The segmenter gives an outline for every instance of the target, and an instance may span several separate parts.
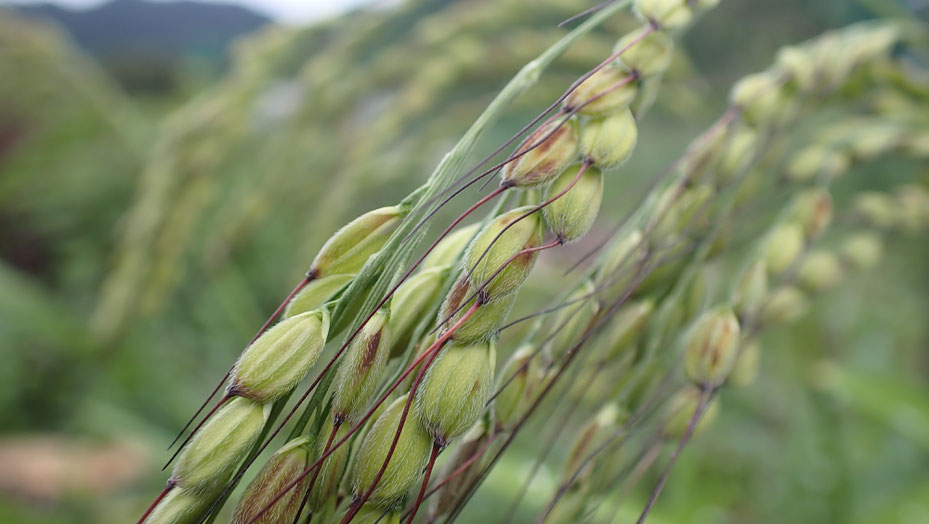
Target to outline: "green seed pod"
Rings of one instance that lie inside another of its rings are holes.
[[[549,334],[551,338],[548,348],[549,355],[555,361],[560,360],[577,342],[585,331],[595,319],[600,307],[595,296],[595,286],[590,280],[586,281],[567,298],[567,302],[578,301],[562,309],[550,324],[551,330]]]
[[[828,226],[831,222],[833,210],[831,195],[826,191],[821,189],[811,189],[801,193],[793,200],[792,219],[802,227],[805,239],[809,240],[818,237]]]
[[[778,324],[790,322],[799,318],[805,314],[809,307],[808,301],[805,295],[798,289],[792,286],[782,286],[771,293],[760,315],[762,322],[766,324]]]
[[[607,346],[604,358],[610,361],[618,359],[629,349],[637,343],[643,331],[655,308],[654,300],[648,298],[625,304],[612,319],[605,338]]]
[[[692,21],[693,15],[688,0],[636,0],[634,5],[636,14],[644,20],[662,29],[673,30],[681,28],[687,25]]]
[[[514,352],[503,367],[499,375],[500,379],[498,389],[507,385],[498,394],[494,401],[494,412],[496,423],[500,428],[509,428],[518,418],[522,416],[532,399],[533,394],[541,379],[539,359],[533,357],[536,349],[532,346],[527,344],[522,346]]]
[[[665,422],[664,431],[667,438],[678,439],[682,438],[686,431],[694,414],[698,408],[702,393],[696,386],[678,391],[671,399],[665,412]],[[718,410],[718,400],[714,397],[705,409],[701,419],[697,424],[693,433],[694,437],[701,432],[715,420]]]
[[[709,302],[710,294],[708,283],[709,279],[709,266],[704,263],[695,273],[693,278],[683,294],[680,305],[683,313],[682,320],[684,323],[688,323],[702,314]]]
[[[637,82],[629,81],[629,75],[615,64],[610,64],[593,74],[583,82],[566,97],[563,103],[564,112],[569,112],[580,107],[579,113],[587,116],[602,117],[627,107],[634,100],[638,90]],[[624,82],[620,87],[614,87]]]
[[[654,232],[652,241],[659,244],[677,238],[686,230],[692,232],[702,230],[708,221],[707,210],[708,203],[714,194],[713,188],[707,184],[702,184],[691,187],[679,193],[680,188],[676,183],[666,189],[660,196],[654,208],[654,220],[658,222],[652,226]],[[693,222],[696,216],[699,222]]]
[[[309,439],[305,437],[298,437],[281,448],[267,461],[253,481],[249,484],[234,511],[231,520],[232,524],[244,524],[249,522],[289,484],[300,475],[310,464]],[[299,507],[305,490],[310,480],[310,476],[306,476],[281,499],[254,522],[262,524],[272,524],[280,522],[289,522],[293,520]]]
[[[901,227],[910,232],[917,233],[926,229],[929,224],[929,190],[923,187],[912,184],[908,184],[899,187],[895,192],[895,203],[899,210],[899,216],[898,220]]]
[[[879,237],[875,234],[866,232],[856,234],[849,237],[842,244],[840,250],[842,261],[847,265],[858,270],[865,270],[873,268],[880,260],[883,254],[883,246]]]
[[[273,401],[293,389],[299,381],[303,379],[315,363],[325,344],[329,326],[329,315],[326,309],[305,313],[283,320],[267,331],[245,350],[236,363],[231,375],[231,382],[228,390],[229,394],[246,397],[259,402]]]
[[[749,318],[759,313],[767,298],[768,292],[768,271],[765,260],[761,259],[754,262],[742,273],[737,282],[732,298],[735,309],[740,318]]]
[[[340,274],[327,276],[313,280],[306,285],[288,304],[283,315],[284,319],[291,318],[300,314],[316,310],[332,298],[334,294],[353,279],[355,275]]]
[[[799,268],[797,275],[798,280],[801,286],[807,290],[813,292],[821,292],[833,287],[842,279],[842,268],[838,259],[833,253],[823,250],[811,251],[804,259]]]
[[[905,132],[897,126],[888,124],[861,126],[852,136],[847,144],[852,155],[856,158],[865,160],[874,158],[902,145]]]
[[[309,273],[317,277],[336,274],[355,274],[360,270],[369,257],[379,251],[391,234],[399,225],[410,210],[407,206],[390,206],[371,211],[357,218],[335,233],[323,246],[314,260]]]
[[[689,180],[700,180],[704,175],[716,162],[724,148],[729,147],[727,136],[728,130],[724,127],[714,127],[707,130],[712,133],[706,136],[706,140],[700,140],[692,144],[692,149],[688,149],[679,161],[679,171],[682,177]]]
[[[637,268],[647,254],[646,248],[641,231],[634,230],[618,238],[605,252],[596,275],[596,284],[601,285],[608,285],[613,289],[623,290],[632,279]]]
[[[512,293],[502,297],[493,299],[481,305],[455,332],[452,336],[452,340],[463,343],[476,343],[493,338],[506,319],[516,299],[518,294]],[[467,281],[462,279],[455,283],[441,309],[439,315],[439,321],[446,319],[453,311],[458,310],[443,326],[443,331],[455,325],[467,312],[473,305],[477,297],[470,300],[466,306],[458,308],[462,301],[474,294],[475,289]]]
[[[483,290],[488,297],[499,298],[516,291],[527,277],[534,263],[538,253],[532,252],[521,255],[509,262],[510,258],[523,250],[540,246],[543,239],[544,228],[541,213],[535,212],[517,222],[515,222],[533,208],[527,206],[514,209],[497,217],[487,225],[475,239],[464,258],[466,272],[474,268],[470,280],[473,287],[479,287],[488,281],[505,263],[510,262]],[[510,227],[494,242],[497,235],[512,222],[516,223]]]
[[[635,147],[638,135],[635,119],[630,109],[624,109],[603,118],[589,120],[581,126],[580,135],[580,150],[582,157],[593,162],[595,166],[605,170],[617,168],[627,161]]]
[[[761,355],[760,343],[755,339],[750,342],[744,347],[739,355],[731,372],[726,380],[726,385],[733,387],[740,388],[746,387],[752,384],[756,379],[759,371]]]
[[[416,330],[426,316],[432,313],[434,306],[440,297],[440,293],[450,270],[450,266],[440,266],[423,270],[402,284],[394,294],[391,304],[391,312],[389,320],[389,330],[391,335],[390,346],[390,357],[393,358],[401,355],[407,349]]]
[[[813,57],[808,50],[798,46],[787,46],[781,48],[778,52],[775,61],[777,67],[784,73],[789,76],[791,81],[802,91],[811,91],[815,86],[816,67]]]
[[[146,524],[195,524],[212,502],[209,498],[205,498],[200,494],[185,489],[179,486],[175,486],[170,491],[160,502],[144,522]]]
[[[653,31],[647,26],[626,34],[616,43],[613,50],[615,54],[622,49],[626,49],[619,57],[619,61],[622,67],[631,73],[635,73],[641,77],[649,77],[663,74],[670,66],[673,47],[673,41],[666,33],[659,31]],[[642,32],[652,31],[642,38]]]
[[[365,503],[353,518],[351,523],[360,524],[400,524],[401,520],[401,514],[388,507],[383,507],[373,504]]]
[[[426,372],[417,394],[416,403],[421,423],[436,442],[443,445],[468,430],[480,417],[492,392],[494,370],[496,363],[496,352],[493,340],[477,345],[461,345],[453,342],[445,346]]]
[[[898,209],[896,204],[892,198],[884,193],[873,191],[859,193],[856,198],[853,205],[854,212],[870,225],[881,228],[888,228],[893,226],[898,218]]]
[[[569,453],[562,475],[563,482],[571,478],[582,464],[588,455],[614,433],[626,417],[620,408],[612,403],[608,403],[590,420],[586,424],[575,440]],[[589,477],[593,464],[589,462],[577,476],[577,480],[583,480]]]
[[[310,507],[315,512],[324,507],[329,501],[337,498],[339,486],[348,464],[351,449],[349,445],[345,444],[334,450],[321,464],[317,478],[310,495],[309,502]],[[313,450],[312,462],[317,461],[325,452],[325,447],[333,428],[333,417],[327,417],[326,423],[322,425],[319,435]],[[341,441],[350,432],[352,424],[348,423],[342,423],[333,438],[333,444]]]
[[[698,319],[688,335],[685,351],[684,364],[687,377],[698,385],[710,387],[720,385],[731,371],[737,356],[740,333],[739,323],[732,311],[726,307],[719,307],[705,313]]]
[[[717,168],[717,175],[723,183],[730,181],[748,167],[757,150],[759,141],[758,134],[755,130],[747,126],[742,126],[735,131],[722,153]]]
[[[221,407],[194,436],[178,457],[171,477],[177,484],[187,490],[205,495],[214,493],[225,486],[240,461],[245,457],[259,435],[270,413],[271,404],[260,404],[245,398],[234,398]]]
[[[779,275],[793,263],[804,247],[804,236],[802,227],[793,221],[778,225],[768,236],[764,248],[764,258],[768,271],[771,276]]]
[[[421,266],[421,273],[430,268],[444,267],[450,265],[455,265],[460,256],[477,233],[481,224],[478,222],[456,230],[440,241],[423,262]]]
[[[572,242],[584,236],[591,227],[596,219],[599,209],[603,193],[603,176],[599,169],[593,166],[589,166],[569,191],[543,209],[543,215],[549,227],[556,236],[566,242]],[[578,165],[568,169],[557,178],[547,190],[546,201],[562,192],[576,177],[582,166]]]
[[[385,366],[390,348],[388,321],[390,315],[385,308],[375,313],[349,345],[340,362],[335,378],[335,388],[332,400],[332,412],[339,421],[352,420],[361,415],[367,407],[375,392]]]
[[[850,157],[845,153],[821,144],[813,144],[802,149],[793,156],[785,168],[785,174],[788,180],[797,183],[807,183],[820,174],[829,179],[835,178],[847,170],[851,162]]]
[[[929,156],[929,132],[925,132],[921,133],[917,132],[911,132],[902,138],[901,149],[903,153],[911,157],[922,158]]]
[[[529,188],[547,184],[577,159],[578,150],[576,124],[573,118],[560,126],[563,119],[559,118],[542,125],[523,142],[514,154],[529,151],[504,166],[501,172],[502,179],[501,184],[510,187]],[[530,150],[537,142],[539,145]]]
[[[770,71],[765,71],[743,77],[733,86],[730,95],[731,103],[743,108],[745,116],[753,123],[766,123],[779,121],[781,112],[785,106],[781,88],[781,84],[777,74]]]
[[[402,498],[417,481],[428,460],[434,441],[415,420],[415,414],[410,412],[404,424],[396,448],[380,481],[374,489],[369,499],[371,504],[388,505]],[[354,495],[360,496],[368,491],[373,483],[385,460],[396,433],[407,398],[406,394],[395,400],[377,420],[368,432],[358,450],[352,472]]]

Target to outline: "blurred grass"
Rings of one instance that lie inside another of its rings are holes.
[[[555,24],[587,6],[578,0],[467,2],[419,0],[388,10],[357,13],[307,28],[272,28],[237,44],[230,72],[190,100],[131,100],[59,34],[0,10],[0,335],[1,450],[17,438],[56,435],[83,446],[140,446],[138,473],[93,493],[67,483],[52,497],[5,486],[0,494],[0,522],[112,522],[132,519],[165,478],[153,473],[168,441],[333,230],[361,211],[395,201],[424,179],[444,153],[515,70],[563,33]],[[762,380],[751,389],[726,394],[722,420],[684,455],[652,522],[929,522],[929,408],[926,404],[929,338],[929,244],[924,236],[896,240],[883,267],[818,300],[815,311],[796,328],[766,335]],[[640,148],[618,181],[609,182],[600,236],[633,205],[650,177],[665,167],[721,110],[730,81],[769,64],[777,47],[871,15],[877,3],[727,0],[685,37],[656,111],[642,124]],[[525,95],[487,139],[481,152],[490,151],[608,51],[616,36],[635,22],[619,17],[563,56],[542,83]],[[522,438],[465,515],[467,522],[494,520],[505,511],[542,443]],[[873,164],[863,167],[847,184],[885,190],[926,166]],[[515,521],[532,522],[550,494],[566,444],[558,446]],[[531,282],[516,314],[536,310],[550,294]],[[569,260],[552,255],[539,269],[538,283],[556,277]],[[617,504],[620,522],[630,521],[645,494],[633,493],[634,503]],[[94,465],[86,462],[75,475],[91,475]]]

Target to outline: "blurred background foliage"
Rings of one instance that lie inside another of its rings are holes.
[[[391,8],[359,11],[307,27],[281,27],[250,20],[225,55],[214,49],[236,30],[204,47],[201,41],[154,56],[143,51],[109,52],[102,34],[93,44],[27,11],[0,10],[0,381],[0,522],[124,522],[135,517],[165,478],[154,474],[168,442],[334,230],[362,211],[394,203],[418,184],[512,74],[566,31],[556,24],[590,5],[579,0],[409,0]],[[924,234],[890,239],[884,265],[821,297],[799,325],[766,334],[761,380],[750,389],[727,392],[721,418],[683,457],[651,521],[660,522],[929,522],[929,238]],[[879,16],[925,17],[927,7],[916,2],[825,0],[728,0],[684,37],[655,111],[642,123],[639,149],[606,193],[599,238],[631,207],[652,177],[679,155],[684,145],[722,111],[730,82],[770,64],[777,48],[856,21]],[[488,136],[481,152],[489,152],[604,56],[618,36],[636,22],[619,16],[571,48]],[[542,444],[529,437],[509,453],[465,515],[466,521],[500,520]],[[863,165],[836,190],[836,199],[859,188],[886,190],[903,181],[929,182],[929,165],[875,162]],[[515,314],[539,309],[552,294],[542,284],[560,274],[584,248],[545,256]],[[514,521],[531,522],[552,492],[566,442],[538,477]],[[622,522],[641,506],[644,490],[618,510]],[[764,223],[764,216],[745,216],[747,223]]]

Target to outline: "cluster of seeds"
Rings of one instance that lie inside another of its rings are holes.
[[[681,440],[639,521],[644,520],[681,448],[693,434],[710,424],[719,409],[716,393],[722,386],[745,387],[757,376],[761,355],[759,331],[800,318],[809,307],[808,296],[834,288],[849,271],[871,269],[881,256],[880,230],[924,231],[928,228],[929,190],[909,183],[891,194],[863,192],[853,200],[848,223],[865,227],[848,233],[833,248],[815,247],[833,221],[833,202],[826,187],[858,160],[872,160],[877,154],[894,153],[918,157],[925,155],[914,143],[919,135],[888,124],[885,116],[858,117],[856,121],[875,123],[874,128],[841,126],[824,135],[831,146],[827,155],[819,146],[804,146],[787,164],[785,181],[796,187],[795,195],[749,255],[728,300],[709,309],[694,306],[694,290],[705,285],[697,272],[689,285],[683,282],[680,267],[673,271],[676,292],[664,295],[644,285],[636,288],[637,299],[625,305],[604,329],[599,351],[605,351],[624,374],[629,372],[629,363],[620,359],[623,349],[642,357],[642,330],[634,328],[640,320],[660,326],[658,339],[667,342],[680,331],[684,373],[689,383],[669,396],[660,423],[660,433],[669,439]],[[695,210],[685,197],[694,190],[693,182],[713,175],[716,185],[740,180],[736,202],[743,200],[750,178],[764,174],[751,159],[760,159],[772,133],[790,121],[791,98],[810,86],[799,85],[793,72],[784,69],[783,52],[774,69],[747,82],[751,86],[763,84],[756,78],[769,78],[768,87],[748,96],[743,82],[733,90],[733,100],[742,110],[743,124],[723,132],[712,131],[680,166],[679,175],[691,185],[673,197],[670,187],[656,199],[675,201],[661,220],[675,216],[675,207],[683,208],[689,228],[706,229],[698,217],[713,210]],[[850,54],[835,58],[847,66],[832,71],[833,64],[821,56],[811,74],[827,75],[830,89],[809,94],[839,93],[845,80],[857,73],[870,76],[871,60],[883,61],[894,39],[883,39],[889,28],[864,26],[817,40],[789,52],[794,64],[805,58],[798,54],[823,55],[832,40],[878,42],[876,46],[854,46]],[[607,495],[612,482],[597,486],[597,493],[591,495],[589,482],[580,472],[586,465],[574,467],[570,486],[560,486],[545,516],[566,521],[581,517]],[[640,230],[635,229],[625,238],[619,238],[601,260],[599,281],[648,255]],[[623,463],[634,472],[645,470],[659,457],[657,438],[631,463]],[[625,428],[613,434],[609,445],[588,454],[588,460],[609,449],[616,450],[626,432]],[[621,395],[623,408],[635,410],[643,404],[634,394]],[[673,238],[683,233],[678,223],[661,236]],[[665,296],[657,311],[670,314],[664,317],[654,314],[656,297]],[[602,456],[598,460],[615,468],[623,467]],[[604,396],[615,403],[617,390],[613,389]],[[645,344],[655,331],[644,333]],[[798,164],[807,164],[801,177]],[[719,239],[709,238],[708,248]],[[841,162],[829,160],[840,154]],[[843,54],[833,46],[832,53]]]
[[[674,458],[697,428],[705,426],[717,409],[714,397],[721,386],[750,384],[759,364],[758,329],[802,315],[806,294],[834,287],[843,272],[875,264],[882,248],[873,233],[855,233],[836,250],[811,249],[829,227],[834,209],[827,185],[856,160],[891,151],[926,152],[925,146],[897,128],[851,137],[836,131],[822,144],[799,151],[783,169],[796,194],[753,251],[726,302],[712,301],[704,269],[710,257],[725,251],[723,227],[740,204],[750,199],[782,129],[802,114],[802,98],[839,93],[849,77],[885,57],[898,36],[885,27],[859,27],[783,51],[773,69],[744,78],[732,89],[730,111],[689,149],[671,182],[655,188],[589,271],[566,293],[563,306],[549,321],[540,316],[526,338],[495,374],[500,331],[540,252],[579,240],[594,224],[601,202],[606,174],[628,160],[638,140],[637,121],[645,113],[671,60],[672,34],[716,2],[708,0],[638,0],[634,7],[644,25],[618,40],[614,54],[567,93],[558,112],[529,135],[502,164],[467,183],[500,170],[500,186],[461,215],[358,326],[331,360],[338,368],[319,390],[322,400],[310,406],[286,445],[272,456],[245,491],[233,515],[234,522],[297,522],[308,505],[313,518],[326,522],[412,522],[426,495],[438,492],[429,517],[454,516],[494,464],[483,457],[497,435],[508,435],[499,456],[566,370],[588,337],[596,336],[592,358],[575,371],[588,378],[574,402],[599,394],[602,407],[578,436],[548,516],[558,522],[576,520],[593,496],[602,496],[589,458],[609,447],[650,408],[664,368],[680,345],[687,385],[671,395],[662,416],[660,436],[681,439]],[[255,457],[253,450],[269,428],[269,415],[312,369],[331,334],[330,315],[355,285],[376,271],[383,250],[412,208],[406,204],[368,212],[339,231],[325,244],[305,278],[290,295],[281,320],[250,343],[230,372],[226,394],[183,446],[167,488],[142,519],[148,522],[189,522],[211,513]],[[929,195],[917,186],[904,186],[893,196],[865,193],[855,202],[854,217],[875,228],[919,229],[929,223]],[[482,224],[451,230],[479,206],[510,190],[523,190],[523,205],[493,214]],[[438,454],[458,442],[441,481],[427,494]],[[624,376],[601,389],[596,378]],[[643,520],[666,479],[667,469],[643,515]],[[410,491],[419,483],[419,491],[411,505]],[[385,381],[392,360],[396,375]],[[623,456],[603,461],[613,467]],[[394,282],[396,275],[374,275]]]

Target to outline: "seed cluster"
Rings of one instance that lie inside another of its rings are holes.
[[[884,26],[860,26],[783,50],[770,70],[745,77],[732,88],[728,113],[689,149],[668,180],[655,188],[553,310],[539,316],[525,338],[496,371],[500,333],[541,252],[579,240],[591,229],[599,212],[605,181],[630,158],[638,140],[638,127],[672,58],[673,34],[718,2],[707,0],[637,0],[633,6],[643,25],[618,40],[613,55],[565,96],[559,111],[529,134],[500,165],[468,183],[499,170],[500,186],[465,212],[453,225],[498,194],[520,190],[520,206],[496,209],[483,223],[446,231],[404,277],[374,274],[411,207],[405,204],[371,211],[345,226],[325,244],[288,303],[282,319],[247,347],[229,374],[229,387],[215,410],[183,446],[167,489],[146,516],[148,522],[185,522],[199,520],[234,484],[233,476],[263,436],[273,406],[281,405],[313,368],[332,334],[329,322],[350,286],[373,274],[396,285],[333,356],[334,372],[318,390],[320,401],[311,404],[286,445],[272,456],[242,494],[232,518],[236,522],[287,522],[299,520],[306,506],[319,522],[412,522],[425,498],[437,491],[428,519],[457,512],[548,393],[571,376],[563,391],[568,417],[587,400],[602,407],[574,439],[557,492],[544,516],[555,522],[577,521],[595,499],[607,497],[612,475],[633,459],[633,472],[660,456],[651,446],[638,460],[618,451],[628,428],[662,405],[657,437],[681,441],[667,469],[690,437],[713,421],[721,388],[748,386],[758,372],[762,354],[758,330],[797,319],[807,309],[808,296],[835,287],[849,271],[871,268],[882,255],[880,231],[929,228],[929,191],[907,184],[892,195],[868,192],[856,196],[849,219],[861,226],[836,247],[819,246],[836,214],[828,186],[857,161],[892,152],[927,157],[929,141],[898,113],[912,109],[907,99],[887,99],[854,127],[838,125],[790,155],[777,148],[785,128],[802,116],[806,98],[841,98],[850,80],[885,82],[889,50],[899,36]],[[793,196],[764,235],[758,236],[723,301],[709,265],[735,243],[734,216],[773,180],[774,171]],[[430,483],[437,456],[451,445],[454,454],[435,482]],[[484,456],[505,435],[494,460]],[[662,488],[665,475],[657,486],[644,516]]]

